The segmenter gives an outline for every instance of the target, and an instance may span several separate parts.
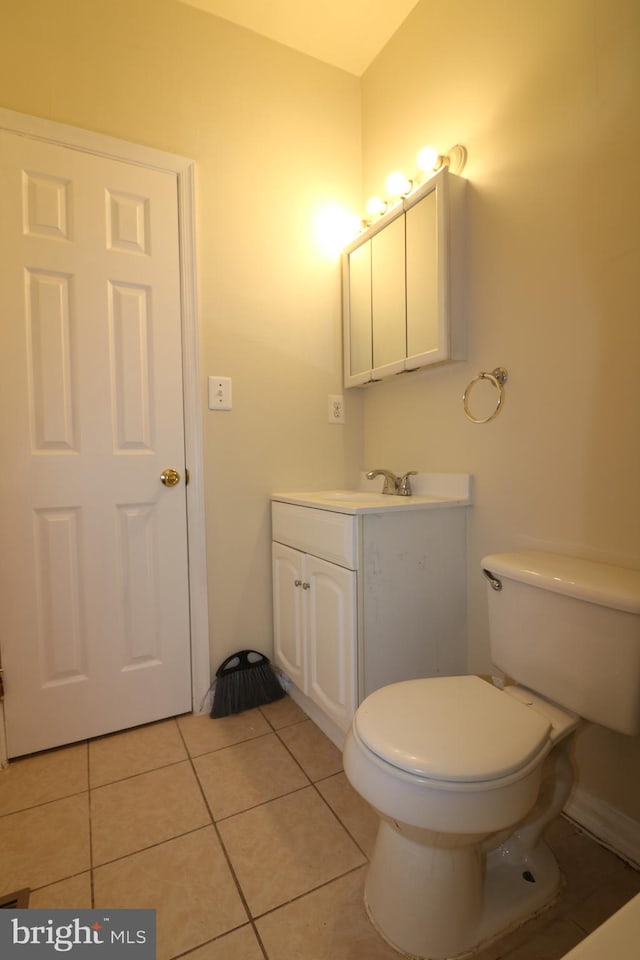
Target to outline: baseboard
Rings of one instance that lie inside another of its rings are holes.
[[[636,868],[640,869],[640,824],[605,801],[578,787],[573,793],[570,800],[564,808],[564,813],[606,847]]]

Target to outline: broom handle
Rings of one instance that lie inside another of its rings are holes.
[[[269,659],[257,651],[251,650],[242,650],[232,655],[225,659],[216,672],[216,676],[219,677],[226,673],[232,672],[237,670],[244,669],[249,666],[253,666],[257,664],[269,663]],[[249,660],[250,653],[259,658],[255,660]],[[230,666],[236,659],[238,661],[234,666]]]

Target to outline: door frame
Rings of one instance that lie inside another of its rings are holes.
[[[195,215],[195,163],[187,158],[72,126],[0,108],[0,130],[107,158],[174,174],[177,180],[180,263],[182,357],[185,440],[185,460],[189,473],[189,481],[186,489],[190,612],[192,704],[194,712],[202,712],[210,685],[210,664],[205,527],[202,422],[201,416],[197,298]],[[3,704],[0,700],[0,766],[7,764]]]

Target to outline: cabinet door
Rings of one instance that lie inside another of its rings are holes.
[[[446,288],[446,249],[444,244],[438,242],[439,219],[438,214],[438,190],[434,189],[406,212],[406,232],[407,254],[406,269],[407,291],[407,367],[414,367],[448,358],[448,337],[445,296]]]
[[[350,387],[407,370],[465,356],[464,314],[466,281],[464,275],[464,213],[466,181],[443,168],[372,226],[343,257],[344,303],[345,386]]]
[[[371,379],[372,359],[371,253],[371,239],[348,253],[345,268],[345,302],[344,311],[345,323],[344,336],[345,368],[344,373],[346,386],[351,386],[366,382]]]
[[[291,679],[300,690],[306,693],[306,682],[304,665],[303,608],[303,566],[304,554],[274,541],[272,548],[273,611],[274,615],[274,661]]]
[[[405,216],[399,216],[371,239],[372,249],[371,261],[372,267],[372,320],[373,342],[373,379],[403,371],[406,357],[405,255]]]
[[[356,705],[356,573],[307,555],[305,562],[305,581],[310,586],[305,592],[305,630],[308,671],[307,676],[308,683],[307,694],[343,731],[349,728]]]

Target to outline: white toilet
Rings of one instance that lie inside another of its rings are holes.
[[[383,687],[366,698],[356,713],[344,747],[344,770],[353,787],[378,811],[381,820],[365,887],[365,903],[373,924],[391,945],[408,956],[436,960],[466,955],[530,917],[552,901],[559,891],[560,876],[556,861],[541,837],[542,830],[561,810],[570,793],[572,778],[567,748],[581,717],[629,735],[640,734],[640,572],[548,553],[525,551],[485,557],[482,567],[487,578],[492,661],[515,683],[501,689],[478,677],[464,676],[411,680]]]

